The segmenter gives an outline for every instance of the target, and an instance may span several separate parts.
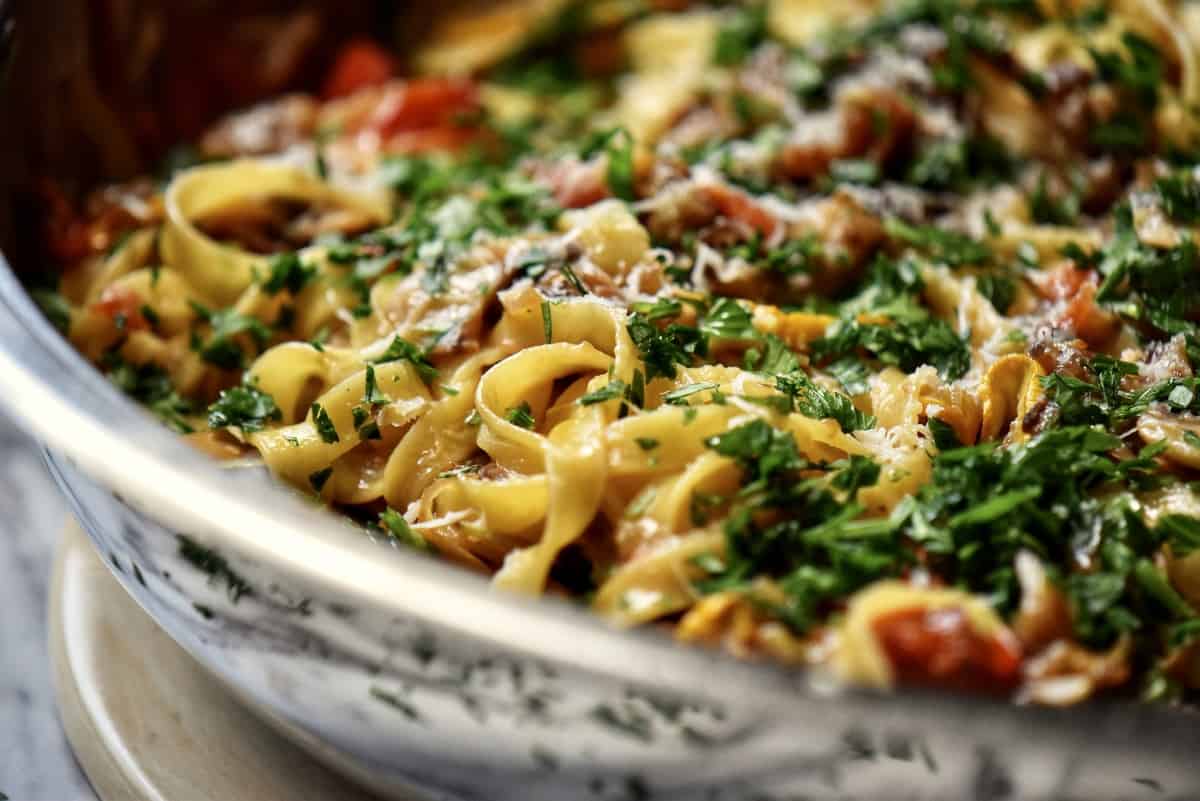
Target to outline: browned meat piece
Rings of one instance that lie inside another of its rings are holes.
[[[227,206],[196,221],[197,227],[214,239],[236,243],[250,252],[265,254],[294,250],[310,243],[322,234],[334,233],[352,235],[363,232],[371,226],[372,220],[357,212],[345,209],[315,206],[308,203],[283,198],[271,197],[250,199]]]
[[[774,168],[779,177],[794,180],[811,180],[826,174],[832,161],[849,158],[865,158],[880,164],[886,163],[908,143],[916,127],[916,116],[910,104],[896,92],[874,87],[866,87],[844,93],[834,110],[808,116],[795,127],[791,140],[780,152]]]

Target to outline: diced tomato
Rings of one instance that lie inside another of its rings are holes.
[[[386,93],[366,126],[387,139],[401,132],[437,128],[458,127],[463,118],[479,109],[479,94],[477,85],[470,80],[429,78],[399,82]]]
[[[1062,316],[1062,322],[1093,349],[1100,349],[1120,332],[1120,320],[1116,315],[1100,307],[1095,301],[1097,287],[1093,282],[1082,285],[1068,304]]]
[[[1098,276],[1094,270],[1078,270],[1071,261],[1063,263],[1037,275],[1032,279],[1040,294],[1049,300],[1067,302],[1059,321],[1092,348],[1100,348],[1112,339],[1118,332],[1120,323],[1118,318],[1110,312],[1099,307],[1095,300],[1098,284]]]
[[[391,137],[384,142],[382,149],[389,154],[406,155],[441,151],[448,152],[460,151],[479,139],[478,131],[469,128],[447,127],[440,127],[411,131],[403,131]]]
[[[874,621],[874,630],[899,683],[981,692],[1002,693],[1014,688],[1019,678],[1021,655],[1019,645],[1013,637],[1004,634],[984,635],[977,631],[963,610],[955,607],[933,609],[917,608],[897,610]]]
[[[98,300],[90,306],[92,310],[111,319],[125,330],[149,330],[151,326],[141,310],[144,304],[140,296],[130,288],[119,285],[113,285],[106,288]]]
[[[749,195],[741,191],[720,185],[712,185],[705,188],[705,193],[716,206],[721,214],[728,218],[743,223],[766,238],[776,230],[777,219],[764,209]]]
[[[583,161],[571,159],[536,163],[532,170],[532,179],[548,188],[562,207],[570,209],[582,208],[598,202],[610,196],[605,173],[605,166],[601,160]]]
[[[325,80],[321,94],[327,99],[337,98],[352,94],[360,89],[384,83],[396,74],[396,62],[390,54],[376,43],[368,39],[355,39],[344,45],[338,54]]]
[[[1072,262],[1065,261],[1052,268],[1031,274],[1031,279],[1040,294],[1048,300],[1061,300],[1074,296],[1084,283],[1095,282],[1095,271],[1077,269]]]

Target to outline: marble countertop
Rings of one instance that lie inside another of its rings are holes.
[[[47,594],[53,551],[67,515],[66,505],[46,471],[35,443],[22,433],[14,421],[0,412],[0,645],[0,795],[15,801],[90,801],[95,798],[76,765],[60,725],[56,711],[47,650]]]

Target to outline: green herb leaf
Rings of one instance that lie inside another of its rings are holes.
[[[683,405],[687,398],[699,393],[712,390],[716,390],[720,385],[715,382],[698,382],[683,386],[662,394],[662,399],[665,403],[672,404]]]
[[[294,295],[299,293],[304,287],[316,274],[316,267],[306,267],[302,262],[298,253],[288,252],[273,256],[269,262],[269,274],[262,283],[263,290],[272,296],[285,289]]]
[[[331,466],[314,472],[309,476],[309,483],[313,490],[319,494],[323,489],[328,480],[332,476],[333,470]]]
[[[312,403],[311,412],[315,428],[322,441],[328,444],[337,443],[340,439],[339,435],[327,411],[318,403]]]
[[[365,371],[365,385],[363,402],[370,406],[380,406],[385,405],[391,401],[378,387],[374,367],[368,364]]]
[[[244,433],[250,433],[262,430],[268,422],[282,420],[282,413],[271,396],[251,384],[245,384],[222,391],[216,401],[208,407],[208,425],[213,429],[237,427]]]
[[[402,545],[424,552],[432,552],[433,548],[423,537],[414,531],[403,516],[394,510],[389,508],[380,514],[380,523],[382,528],[392,540]]]
[[[527,429],[533,429],[536,424],[536,421],[532,414],[532,410],[528,402],[523,402],[517,406],[509,408],[505,414],[505,419],[510,423],[516,426]]]
[[[857,409],[849,396],[820,386],[804,373],[798,371],[789,374],[776,376],[776,388],[792,399],[795,408],[802,414],[813,419],[833,419],[838,422],[844,432],[869,429],[875,426],[876,418]]]
[[[587,406],[623,398],[626,393],[628,388],[624,382],[618,379],[614,379],[605,386],[581,396],[578,401],[582,405]]]
[[[424,383],[431,384],[437,377],[439,373],[438,369],[429,361],[427,352],[396,334],[386,351],[374,363],[379,364],[403,360],[411,363]]]

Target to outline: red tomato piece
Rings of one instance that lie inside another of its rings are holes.
[[[572,159],[541,162],[535,165],[532,170],[532,177],[534,181],[548,188],[561,207],[571,209],[582,208],[598,202],[610,196],[603,162],[599,160],[582,161]]]
[[[1062,262],[1055,267],[1033,274],[1031,279],[1042,296],[1049,300],[1061,300],[1074,296],[1083,284],[1095,282],[1095,271],[1077,269],[1072,262]]]
[[[327,99],[342,97],[367,87],[382,84],[396,74],[396,63],[393,57],[378,44],[368,39],[356,39],[345,44],[339,52],[325,80],[321,94]]]
[[[384,144],[382,149],[389,154],[406,155],[441,151],[446,152],[460,151],[478,139],[477,131],[467,128],[439,127],[412,131],[403,131],[389,138]]]
[[[386,139],[402,132],[435,128],[468,127],[457,124],[466,116],[478,109],[478,87],[472,80],[429,78],[401,82],[390,88],[380,102],[367,125]]]
[[[1087,283],[1082,285],[1068,304],[1062,316],[1062,322],[1093,349],[1100,349],[1119,333],[1120,321],[1116,315],[1098,306],[1095,300],[1097,288],[1096,283]]]
[[[112,285],[105,289],[98,300],[91,305],[92,310],[115,321],[123,320],[122,326],[124,330],[149,330],[150,326],[149,322],[143,314],[141,310],[144,304],[140,296],[130,288],[119,285]]]
[[[1066,306],[1058,321],[1094,349],[1102,347],[1118,333],[1120,323],[1116,315],[1099,307],[1095,300],[1095,295],[1098,288],[1098,277],[1095,270],[1078,270],[1071,261],[1034,275],[1033,281],[1041,295],[1051,301],[1067,301]]]
[[[900,683],[980,692],[1003,693],[1014,688],[1019,678],[1021,653],[1015,638],[1003,634],[983,635],[978,632],[962,609],[954,607],[932,609],[918,608],[899,610],[883,616],[874,622],[874,631]]]
[[[757,203],[750,195],[735,189],[719,185],[705,187],[706,196],[714,203],[721,214],[728,218],[745,224],[765,237],[769,236],[775,231],[777,220]]]

